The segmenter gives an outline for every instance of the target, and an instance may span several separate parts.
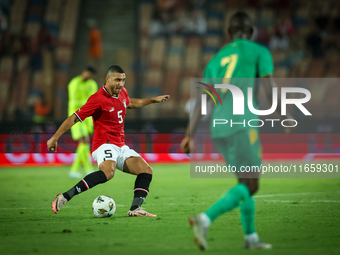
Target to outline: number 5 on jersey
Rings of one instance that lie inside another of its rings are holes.
[[[123,121],[123,119],[122,115],[121,115],[123,110],[121,110],[117,112],[119,121],[118,122],[120,125]]]

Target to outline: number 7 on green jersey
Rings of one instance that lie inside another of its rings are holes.
[[[236,54],[231,54],[230,56],[224,57],[221,60],[221,67],[223,67],[227,65],[226,71],[223,78],[223,83],[229,84],[231,78],[235,68],[238,59],[238,55]],[[229,90],[226,88],[222,88],[220,89],[222,93],[225,93]]]

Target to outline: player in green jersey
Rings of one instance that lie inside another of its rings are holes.
[[[245,237],[245,249],[271,249],[271,245],[260,240],[255,228],[255,206],[253,195],[258,190],[258,183],[259,173],[240,173],[241,166],[261,166],[261,149],[257,128],[240,125],[221,125],[211,126],[211,136],[217,148],[229,165],[236,167],[239,183],[228,191],[225,195],[205,212],[190,217],[189,221],[194,231],[196,244],[204,251],[208,248],[206,237],[210,224],[218,217],[224,213],[230,211],[239,206],[241,214],[241,220]],[[262,83],[270,101],[272,97],[272,87],[276,86],[272,78],[273,68],[273,62],[271,54],[268,49],[250,40],[253,32],[253,23],[250,17],[244,12],[237,12],[230,20],[228,31],[232,39],[231,43],[224,46],[207,64],[204,75],[206,83],[212,82],[216,84],[233,84],[242,90],[243,94],[247,96],[247,88],[252,87],[256,97],[259,89],[255,78],[265,78]],[[217,104],[214,108],[211,119],[226,119],[241,123],[245,120],[258,119],[257,115],[251,113],[245,100],[244,115],[233,115],[233,94],[226,89],[221,88],[216,90],[223,104]],[[181,144],[182,151],[188,153],[193,150],[194,142],[190,137],[198,123],[201,113],[200,107],[195,107],[186,135]],[[253,107],[258,108],[255,102]]]
[[[78,141],[78,146],[76,152],[76,156],[69,173],[69,177],[74,178],[81,178],[82,174],[78,171],[82,163],[87,174],[93,171],[92,169],[92,165],[89,159],[90,152],[89,137],[93,132],[93,124],[92,117],[88,117],[81,125],[79,124],[75,125],[71,128],[71,132],[73,140]],[[68,110],[68,114],[69,116],[76,112],[80,107],[84,105],[90,96],[95,93],[98,89],[98,84],[91,78],[97,71],[92,67],[87,67],[80,75],[73,78],[70,82],[68,86],[69,99]]]

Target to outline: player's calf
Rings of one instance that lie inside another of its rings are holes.
[[[108,180],[104,172],[99,170],[88,175],[81,180],[76,185],[66,192],[62,194],[64,198],[68,201],[72,199],[72,197],[81,193],[99,184],[104,183]]]
[[[140,173],[142,174],[138,174],[135,182],[134,191],[134,198],[132,204],[130,208],[130,211],[133,211],[141,206],[149,192],[149,186],[152,180],[152,175],[148,173]]]
[[[145,162],[145,160],[140,157],[129,157],[125,162],[123,170],[124,172],[132,174],[137,175],[134,188],[134,196],[133,201],[127,216],[137,216],[135,215],[131,215],[131,212],[135,212],[140,208],[149,192],[149,187],[152,180],[152,175],[153,171],[151,167]]]
[[[149,186],[152,179],[152,175],[148,173],[140,173],[142,174],[138,174],[135,183],[134,194],[134,198],[131,206],[130,209],[127,214],[128,217],[134,216],[141,217],[157,217],[157,215],[146,212],[141,206],[149,192]]]
[[[131,207],[127,214],[128,217],[134,216],[143,217],[156,217],[156,215],[146,212],[141,206],[145,200],[145,199],[149,192],[149,186],[151,182],[152,178],[152,174],[148,173],[140,173],[139,175],[138,173],[135,183],[134,192],[134,196]],[[150,168],[152,171],[151,167]]]

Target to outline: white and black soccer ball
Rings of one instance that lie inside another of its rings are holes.
[[[101,218],[110,217],[115,213],[116,209],[116,205],[113,199],[110,197],[103,195],[99,196],[93,201],[92,207],[93,211],[93,212],[96,216]]]

